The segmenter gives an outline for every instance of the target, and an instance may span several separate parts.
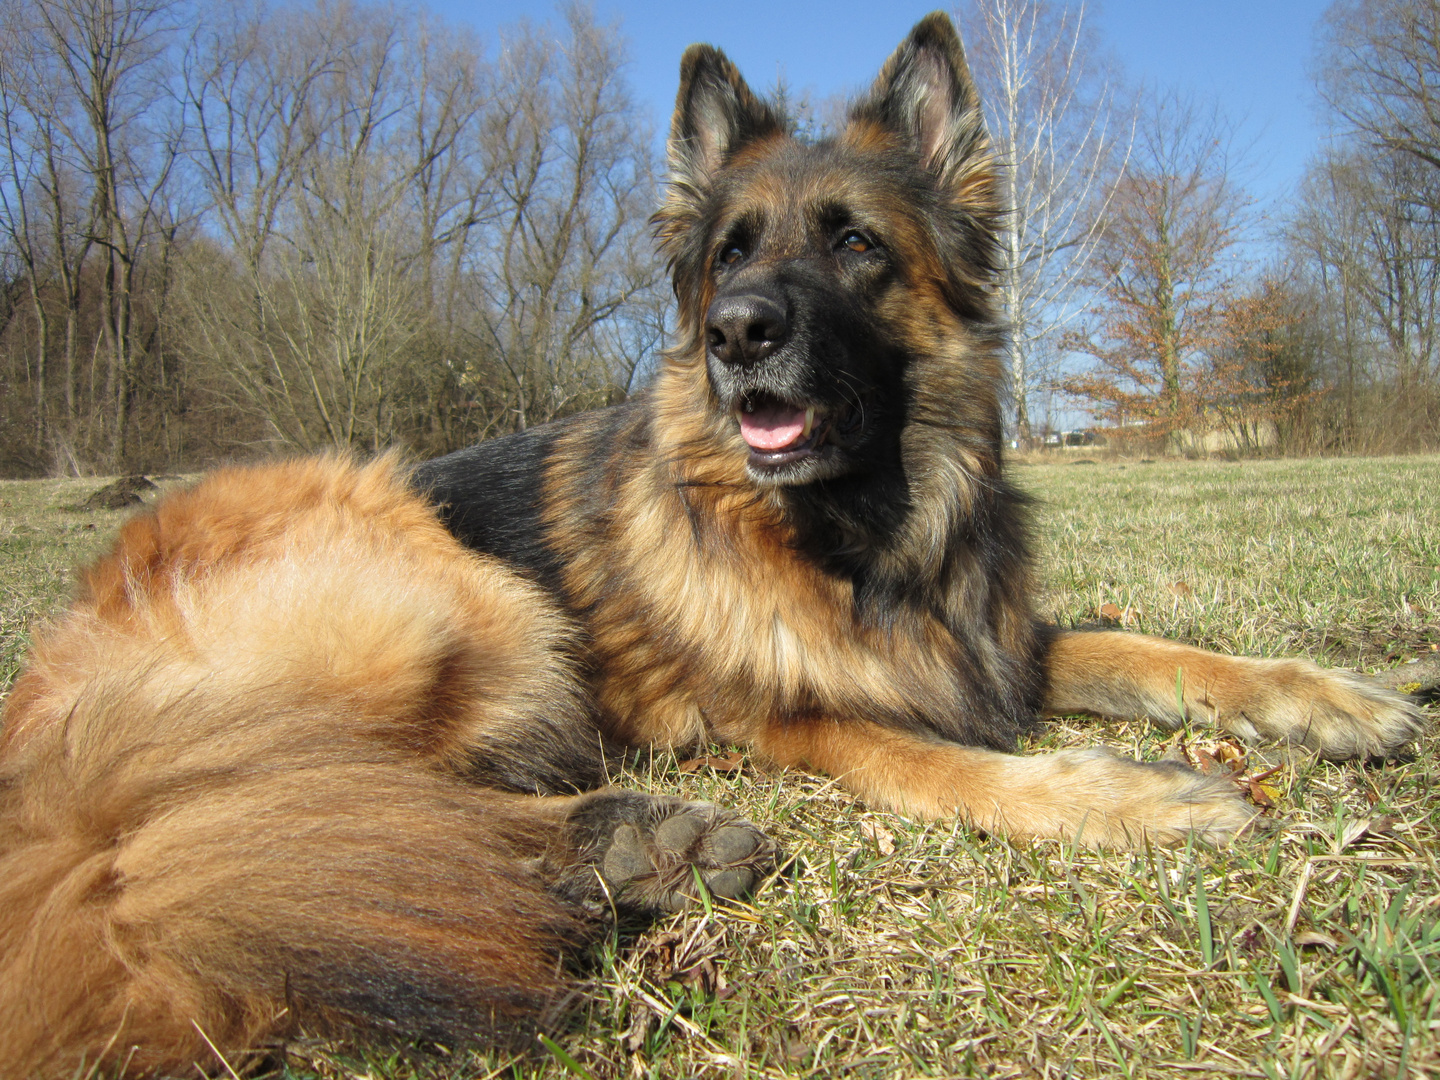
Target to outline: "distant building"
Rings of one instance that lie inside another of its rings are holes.
[[[1130,421],[1120,425],[1046,432],[1036,440],[1041,448],[1048,451],[1066,451],[1148,445],[1154,450],[1190,455],[1235,454],[1275,448],[1279,443],[1279,429],[1271,419],[1259,419],[1220,425],[1209,429],[1190,428],[1178,430],[1167,437],[1147,431],[1149,425],[1144,421]]]
[[[1042,444],[1045,449],[1076,449],[1102,447],[1107,446],[1107,439],[1102,429],[1088,428],[1046,433],[1043,437]]]
[[[1268,449],[1279,445],[1279,432],[1276,424],[1267,418],[1207,430],[1187,429],[1176,432],[1177,447],[1183,452],[1206,454],[1227,453],[1243,453],[1259,449]]]

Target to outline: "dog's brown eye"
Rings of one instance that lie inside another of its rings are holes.
[[[728,244],[721,249],[719,258],[722,263],[728,265],[735,263],[744,256],[744,250],[737,244]]]
[[[861,253],[871,250],[873,245],[870,240],[859,232],[851,231],[846,234],[841,241],[842,245],[851,251]]]

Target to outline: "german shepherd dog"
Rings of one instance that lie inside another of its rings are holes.
[[[6,705],[0,737],[0,1058],[7,1076],[144,1073],[233,1066],[303,1021],[437,1039],[502,1038],[559,999],[565,981],[556,961],[615,905],[649,912],[685,904],[696,876],[723,897],[744,892],[774,853],[755,827],[711,806],[603,788],[602,741],[680,746],[716,739],[744,744],[776,764],[828,772],[874,805],[1023,836],[1112,844],[1235,833],[1251,816],[1230,785],[1170,764],[1144,764],[1095,750],[1015,757],[1016,737],[1042,712],[1149,716],[1165,725],[1193,719],[1347,758],[1390,752],[1419,730],[1416,708],[1358,678],[1297,661],[1239,660],[1133,634],[1056,632],[1033,616],[1024,501],[1001,471],[1000,370],[1003,335],[991,298],[1001,207],[975,95],[950,21],[934,14],[914,28],[835,139],[801,144],[714,48],[687,51],[670,142],[670,191],[656,220],[679,300],[679,338],[648,391],[626,404],[471,448],[405,473],[388,457],[364,467],[326,459],[224,471],[129,523],[63,620],[40,638]]]
[[[1126,632],[1063,632],[1036,621],[1024,503],[1002,470],[1001,376],[1004,334],[993,299],[1003,208],[975,91],[953,25],[939,12],[917,24],[834,139],[799,142],[718,50],[700,45],[686,51],[669,143],[669,194],[655,220],[678,300],[678,338],[649,390],[625,404],[473,447],[423,465],[415,475],[462,541],[526,569],[580,619],[588,636],[583,660],[606,734],[629,743],[681,746],[712,739],[746,745],[774,764],[829,773],[872,805],[930,818],[955,817],[1015,837],[1062,837],[1118,846],[1197,833],[1218,841],[1252,818],[1232,785],[1170,763],[1140,763],[1097,749],[1015,757],[1017,736],[1041,713],[1146,716],[1165,726],[1210,722],[1244,737],[1294,742],[1332,759],[1386,754],[1412,739],[1421,723],[1415,705],[1358,677],[1295,660],[1237,659]]]

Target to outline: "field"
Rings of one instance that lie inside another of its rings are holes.
[[[292,1046],[290,1075],[393,1077],[1124,1077],[1440,1077],[1440,778],[1433,732],[1408,761],[1335,766],[1256,747],[1237,748],[1200,729],[1173,737],[1143,724],[1068,720],[1043,726],[1028,750],[1102,741],[1145,759],[1177,754],[1213,768],[1237,768],[1267,812],[1271,827],[1220,851],[1201,846],[1104,855],[1052,843],[1009,843],[954,824],[924,825],[872,812],[824,779],[771,775],[718,749],[703,762],[649,754],[630,762],[621,783],[739,806],[783,843],[788,863],[749,905],[700,909],[613,939],[592,965],[590,1003],[527,1057],[442,1052],[422,1059],[344,1051],[320,1042]],[[1017,467],[1017,480],[1037,498],[1045,613],[1065,625],[1105,620],[1225,651],[1307,657],[1379,673],[1440,647],[1440,457],[1228,463],[1071,462]],[[123,514],[64,511],[99,485],[95,480],[0,483],[0,687],[12,680],[29,624],[64,598],[71,565],[95,552]]]

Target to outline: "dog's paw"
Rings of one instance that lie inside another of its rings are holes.
[[[619,791],[597,793],[571,822],[584,832],[585,861],[597,870],[616,906],[644,912],[679,911],[698,899],[697,875],[711,895],[732,900],[747,894],[774,865],[777,847],[759,828],[734,813],[712,804]]]
[[[618,825],[599,864],[600,872],[621,902],[637,908],[672,911],[681,909],[696,899],[695,871],[713,896],[732,899],[748,894],[758,877],[773,861],[773,845],[753,824],[704,803],[685,804],[647,830],[643,823]]]
[[[1257,824],[1258,811],[1244,800],[1237,785],[1230,779],[1205,775],[1175,761],[1143,762],[1115,754],[1104,748],[1089,748],[1019,759],[1044,763],[1050,794],[1064,794],[1063,807],[1057,806],[1057,830],[1064,838],[1099,847],[1136,848],[1145,842],[1180,843],[1192,834],[1209,843],[1220,844]]]
[[[1260,738],[1307,747],[1325,759],[1340,760],[1391,755],[1412,741],[1423,731],[1425,719],[1414,699],[1385,688],[1362,675],[1334,669],[1322,669],[1304,660],[1253,661],[1237,701],[1218,703],[1217,718],[1220,726],[1248,739]]]

